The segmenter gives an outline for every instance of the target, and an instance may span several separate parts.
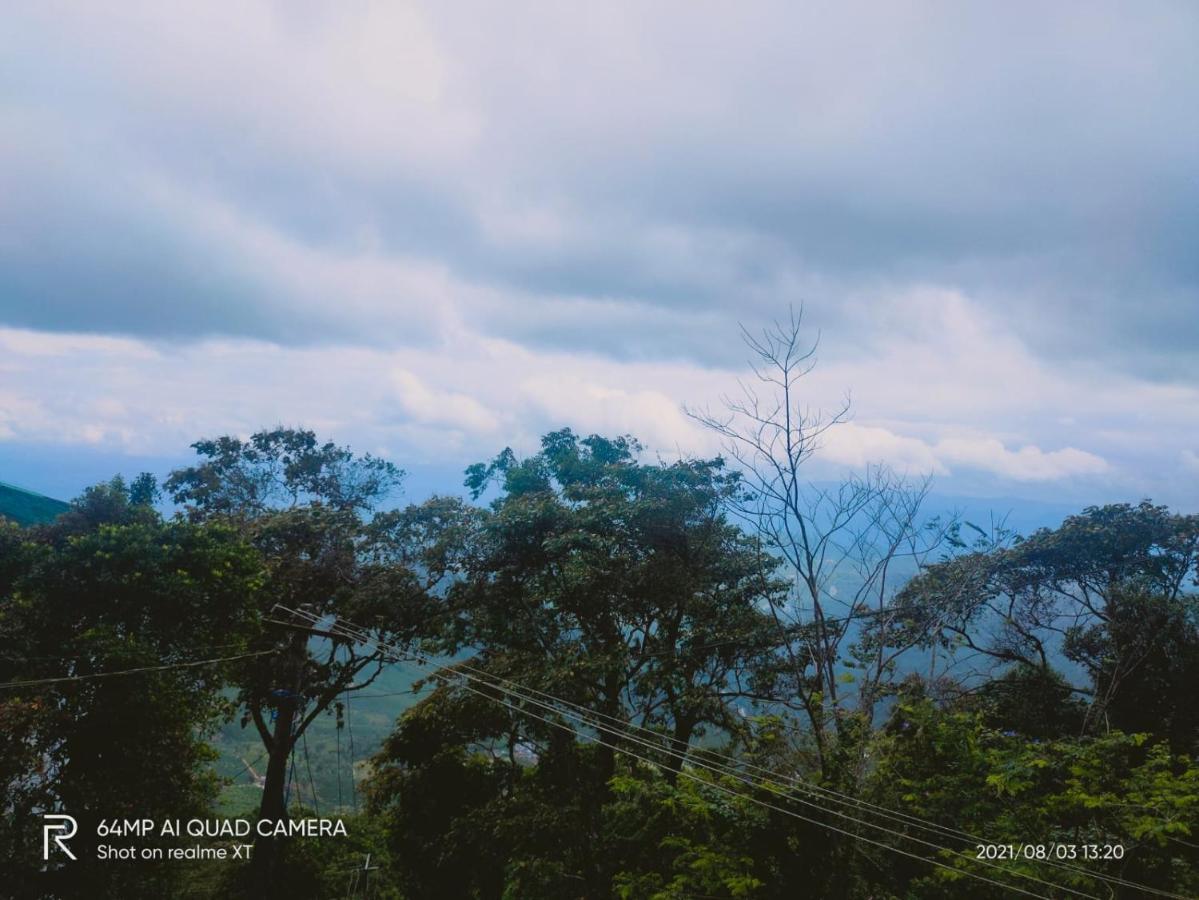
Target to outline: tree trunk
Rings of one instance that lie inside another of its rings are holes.
[[[307,632],[297,631],[284,658],[280,681],[287,693],[279,699],[269,755],[259,819],[272,822],[288,819],[285,795],[290,754],[298,736],[295,731],[304,661],[307,653]],[[260,834],[257,829],[252,860],[255,885],[268,889],[273,880],[278,861],[281,839]]]
[[[674,755],[669,755],[666,760],[666,776],[668,781],[672,786],[677,784],[677,779],[685,761],[685,757],[689,749],[691,737],[695,730],[696,722],[692,717],[678,717],[676,721],[671,741],[671,750]]]

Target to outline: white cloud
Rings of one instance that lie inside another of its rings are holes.
[[[685,363],[618,361],[600,356],[537,351],[461,329],[438,346],[397,352],[350,346],[290,348],[264,342],[217,340],[159,348],[141,341],[81,335],[59,335],[0,329],[7,383],[0,434],[11,441],[101,444],[144,453],[171,454],[203,434],[247,432],[277,422],[308,424],[362,447],[385,447],[401,461],[472,461],[510,444],[528,452],[542,432],[568,424],[580,432],[633,433],[654,451],[710,454],[718,451],[716,440],[682,412],[681,402],[704,403],[731,387],[736,374]],[[1060,428],[1053,389],[1045,392],[1051,402],[1032,405],[1028,411],[1046,424],[1036,440],[994,433],[969,422],[1002,422],[1007,413],[1006,399],[977,389],[974,415],[964,415],[952,394],[936,399],[933,388],[944,373],[907,374],[906,389],[926,398],[925,417],[907,422],[863,416],[827,432],[813,474],[883,462],[914,475],[929,472],[945,480],[983,474],[1002,481],[1035,483],[1110,476],[1116,471],[1102,453],[1070,444],[1044,447]],[[1119,384],[1075,405],[1075,416],[1090,422],[1097,406],[1119,415],[1147,397]],[[819,407],[836,397],[814,374],[804,399]],[[890,395],[893,386],[878,377],[859,386],[859,396]],[[962,343],[968,330],[949,328],[941,332]],[[985,358],[986,348],[962,346],[960,353]],[[1075,423],[1067,432],[1079,438],[1089,432]],[[1183,464],[1192,464],[1195,455],[1182,451]],[[832,369],[846,376],[845,362]]]
[[[413,421],[422,425],[441,426],[480,435],[496,431],[499,425],[498,417],[470,396],[460,393],[433,389],[411,372],[398,369],[392,373],[400,406]]]
[[[1034,445],[1026,445],[1011,451],[999,440],[991,438],[946,438],[936,444],[934,451],[938,459],[949,463],[977,468],[1019,481],[1050,481],[1072,476],[1104,474],[1110,469],[1109,464],[1102,458],[1092,453],[1071,447],[1046,452]]]
[[[523,380],[520,386],[521,392],[533,405],[542,421],[556,421],[580,431],[607,434],[630,433],[655,449],[668,453],[676,450],[693,451],[707,442],[694,423],[683,414],[678,401],[661,390],[633,390],[605,385],[585,376],[572,373],[547,373]]]
[[[848,423],[826,433],[822,448],[824,460],[853,468],[860,468],[874,462],[884,462],[900,470],[913,474],[927,473],[939,476],[950,476],[963,469],[982,471],[1018,482],[1052,481],[1076,476],[1099,475],[1109,471],[1109,464],[1096,454],[1070,447],[1046,451],[1034,445],[1025,445],[1013,450],[994,437],[947,437],[930,444],[919,438],[902,436],[882,427]]]
[[[749,2],[732,14],[698,16],[685,4],[609,4],[578,10],[521,3],[469,6],[399,2],[92,5],[52,0],[10,10],[0,42],[9,87],[0,103],[0,195],[0,326],[0,370],[0,440],[77,443],[174,453],[199,435],[305,421],[341,439],[411,458],[480,458],[508,444],[531,450],[544,428],[633,433],[660,451],[716,449],[678,405],[712,402],[742,374],[735,322],[759,323],[800,298],[824,332],[823,363],[802,386],[804,401],[829,408],[852,388],[856,418],[826,437],[825,465],[858,466],[877,460],[974,487],[1018,484],[1158,494],[1184,491],[1199,442],[1193,275],[1194,157],[1193,8],[1166,3],[1152,10],[1053,8],[1035,30],[1017,10],[980,7],[951,17],[925,3],[880,9]]]
[[[821,459],[857,470],[875,462],[884,462],[897,469],[915,474],[926,473],[937,475],[949,475],[950,471],[939,458],[935,450],[920,438],[900,436],[883,427],[862,425],[850,422],[827,431],[822,440]]]
[[[271,150],[344,163],[389,168],[401,163],[441,166],[473,145],[478,118],[450,98],[451,60],[430,29],[426,13],[410,2],[369,2],[354,4],[354,10],[312,4],[214,3],[178,8],[150,1],[99,7],[86,3],[56,2],[31,5],[11,23],[58,45],[58,74],[86,78],[89,73],[105,73],[97,87],[131,128],[172,126],[187,133],[210,129]],[[166,135],[150,135],[164,144]]]

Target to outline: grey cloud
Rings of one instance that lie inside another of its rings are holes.
[[[26,32],[3,47],[16,74],[8,102],[49,107],[66,126],[61,160],[23,187],[22,240],[0,250],[7,285],[0,320],[21,326],[180,335],[223,333],[291,342],[334,340],[374,343],[429,338],[438,327],[387,290],[372,288],[350,303],[327,284],[298,299],[296,286],[258,269],[231,236],[198,235],[182,213],[148,212],[137,195],[96,191],[88,183],[149,169],[318,254],[371,253],[445,268],[449,302],[484,331],[531,344],[643,359],[661,355],[732,363],[728,330],[736,319],[760,321],[792,299],[807,298],[814,322],[832,328],[870,321],[841,315],[845,298],[887,294],[914,284],[942,283],[981,297],[1044,355],[1088,356],[1100,348],[1121,366],[1160,378],[1195,378],[1199,282],[1190,236],[1198,233],[1199,63],[1193,51],[1199,16],[1188,4],[1086,4],[826,9],[764,3],[705,17],[688,4],[604,9],[585,17],[515,5],[470,10],[427,6],[423,19],[446,70],[443,93],[426,110],[372,95],[362,116],[305,106],[282,79],[244,105],[212,71],[238,55],[236,29],[225,46],[168,36],[196,54],[194,68],[162,74],[163,85],[138,82],[138,65],[165,64],[161,54],[71,13],[17,20]],[[321,56],[312,21],[244,12],[263,33],[264,68],[304,58],[323,79],[344,79],[328,96],[349,103],[358,85]],[[496,209],[550,219],[544,230],[488,219]],[[460,141],[452,124],[464,109],[478,126]],[[79,52],[38,54],[38,43]],[[97,160],[90,130],[104,132]],[[87,173],[71,184],[72,165]]]

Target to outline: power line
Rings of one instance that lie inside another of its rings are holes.
[[[302,732],[301,737],[303,744],[303,753],[312,793],[314,811],[319,817],[319,801],[317,797],[316,787],[312,772],[307,744],[306,736],[307,728]]]
[[[958,840],[987,843],[991,841],[966,832],[881,806],[794,776],[789,777],[749,762],[702,748],[699,753],[730,761],[731,765],[723,765],[727,773],[739,777],[737,766],[761,773],[766,779],[785,778],[793,791],[797,790],[822,799],[863,808],[904,825]],[[483,672],[486,676],[583,711],[587,714],[614,722],[623,731],[636,730],[660,739],[668,736],[612,715],[588,709],[536,689],[525,687],[473,667],[474,672]],[[1054,860],[1037,860],[1050,866],[1079,873],[1089,877],[1112,881],[1166,896],[1179,897],[1152,888]],[[689,754],[650,744],[639,743],[683,760],[690,759]],[[784,785],[771,781],[774,786],[785,789]],[[449,670],[451,666],[443,666],[438,668]],[[870,822],[870,827],[880,827]]]
[[[860,609],[840,617],[826,616],[804,623],[791,626],[793,630],[809,628],[819,625],[839,624],[864,619],[890,615],[899,616],[905,611],[903,607],[892,605],[879,609]],[[757,635],[747,634],[745,636],[698,644],[686,645],[681,648],[683,652],[714,648],[729,645],[743,643],[748,639]],[[641,651],[638,656],[644,657],[678,655],[680,648],[676,646],[672,649],[657,651]],[[783,646],[782,642],[758,648],[767,651]],[[785,632],[783,636],[789,640],[800,636],[796,634],[789,634]]]
[[[769,770],[713,751],[701,751],[701,757],[695,760],[686,751],[678,751],[636,738],[624,732],[631,730],[641,731],[656,738],[668,737],[614,716],[594,711],[538,690],[522,686],[486,672],[482,680],[489,676],[496,681],[516,686],[518,691],[508,691],[518,695],[520,690],[529,691],[564,705],[580,710],[587,716],[605,718],[616,723],[619,730],[601,723],[584,721],[578,714],[573,714],[580,722],[633,741],[642,746],[692,764],[730,776],[752,787],[766,785],[787,792],[787,787],[772,780],[778,775]],[[792,777],[788,779],[792,786],[790,790],[798,790],[827,801],[870,807],[884,817],[934,833],[939,830],[949,832],[949,837],[966,838],[972,842],[998,843],[901,813]],[[1078,873],[1086,877],[1109,883],[1122,885],[1160,896],[1188,900],[1184,896],[1055,860],[1046,859],[1034,861],[1056,868]],[[857,823],[897,835],[913,841],[967,858],[967,854],[915,837],[903,834],[875,823],[860,820],[846,814],[797,797],[790,798]],[[757,784],[743,776],[735,767],[741,766],[767,775]],[[1028,874],[1016,872],[1017,876],[1027,878],[1083,896],[1091,896]],[[701,760],[705,753],[733,764],[712,765]],[[534,704],[559,713],[563,711],[531,699]],[[1004,867],[982,860],[984,865],[1006,871]],[[821,798],[821,790],[833,796]]]
[[[398,696],[408,696],[426,693],[430,690],[423,686],[419,688],[412,688],[405,690],[377,693],[364,693],[354,692],[355,699],[374,699]]]
[[[806,817],[789,810],[784,810],[780,807],[773,807],[803,820],[876,845],[958,872],[1009,888],[1031,896],[1042,896],[1032,892],[1013,887],[956,867],[906,851],[892,845],[871,839],[831,824]],[[797,797],[791,797],[793,799],[824,812],[833,814],[859,824],[892,834],[900,838],[916,842],[940,851],[948,852],[969,859],[967,855],[943,846],[890,829],[885,826],[855,818],[843,812],[821,806],[809,800],[804,800]],[[1081,897],[1092,897],[1092,896],[1056,883],[1047,881],[1030,874],[1011,870],[986,860],[976,860],[984,865],[1018,877],[1022,877],[1045,884],[1051,887],[1069,892]],[[372,643],[380,649],[385,649],[402,660],[406,658],[394,648],[387,645],[381,641],[377,641],[359,631],[340,625],[335,625],[343,636],[366,643]],[[611,728],[595,721],[587,721],[576,712],[573,716],[584,724],[648,747],[656,751],[671,753],[655,745],[640,741],[626,734],[620,734]],[[482,677],[472,675],[468,672],[472,667],[462,664],[453,674],[469,680],[482,682],[487,686],[497,690],[496,681],[506,681],[500,678],[489,673]],[[559,714],[571,715],[570,713],[553,707],[511,688],[498,687],[498,689],[513,696],[518,696],[525,701]],[[699,761],[692,761],[694,765],[722,774],[731,776],[753,787],[760,787],[738,773],[722,770]],[[573,733],[575,729],[551,721],[526,710],[525,713],[557,726],[565,728]],[[496,701],[495,697],[479,691],[466,685],[462,686],[491,700]],[[559,698],[553,698],[558,702],[568,706],[575,706]],[[618,747],[612,746],[616,750],[628,753],[628,751]],[[764,802],[752,797],[745,798],[760,803]],[[648,762],[645,758],[630,753],[628,754]],[[677,754],[672,754],[685,760],[685,755]],[[735,791],[730,791],[740,796],[747,796]],[[772,785],[785,790],[781,785]],[[511,681],[507,684],[516,684]],[[412,661],[423,661],[419,659]]]
[[[797,776],[786,776],[746,761],[701,748],[701,753],[729,761],[732,765],[759,772],[769,779],[781,777],[786,778],[792,789],[835,802],[860,808],[908,827],[912,827],[946,838],[973,843],[1002,843],[905,813],[807,781]],[[1038,859],[1037,863],[1107,883],[1130,887],[1149,894],[1181,900],[1189,900],[1185,896],[1135,882],[1056,859]],[[649,734],[656,738],[669,737],[621,718],[590,710],[532,688],[523,689],[580,709],[591,715],[609,719],[625,730],[632,729]],[[656,747],[662,752],[685,759],[689,758],[686,753],[681,755],[673,751]],[[796,728],[784,728],[787,732],[800,733]],[[450,669],[449,664],[438,669]],[[503,682],[500,676],[491,676]],[[475,668],[475,672],[486,672]],[[774,782],[776,787],[784,787]],[[909,839],[919,841],[919,837]]]
[[[866,610],[843,617],[822,617],[823,623],[835,623],[893,613],[899,608],[892,606],[884,609]],[[356,693],[357,699],[371,699],[420,694],[426,689],[422,687],[401,691],[374,693]],[[707,643],[690,645],[682,648],[683,652],[742,643],[744,638],[731,638]],[[669,650],[639,652],[637,658],[679,655],[679,647]],[[974,836],[932,823],[925,822],[926,828],[937,831],[948,831],[971,840],[979,840]],[[295,629],[295,624],[264,616],[263,621]],[[860,806],[875,806],[867,801],[845,795],[840,795],[853,804]],[[835,794],[831,789],[809,783],[808,787],[812,790]],[[793,726],[782,725],[780,730],[802,735],[801,731]],[[903,813],[893,812],[892,815],[915,821],[923,821]],[[1049,864],[1064,868],[1076,868],[1067,864],[1045,861]],[[311,629],[304,629],[326,637],[334,636],[333,632],[317,632]],[[767,652],[779,648],[782,643],[760,648]],[[369,640],[369,638],[357,637],[353,640]],[[313,624],[320,620],[314,617]],[[1091,870],[1078,869],[1087,873]],[[886,808],[876,807],[882,811]],[[276,604],[278,608],[286,608]],[[349,695],[347,690],[347,703]]]
[[[287,810],[289,806],[292,786],[295,782],[295,748],[294,741],[290,752],[289,767],[284,799],[284,809]],[[297,789],[297,795],[299,798],[299,792]]]
[[[0,688],[12,688],[78,681],[151,672],[208,665],[274,654],[280,651],[274,650],[267,650],[227,657],[153,666],[147,666],[124,670],[40,679],[0,683]]]
[[[266,754],[266,750],[261,750],[253,761],[247,763],[245,759],[239,756],[237,761],[239,764],[236,773],[223,775],[223,777],[233,778],[245,772],[250,772],[253,776],[254,772],[253,767],[259,764]]]
[[[617,723],[622,731],[634,729],[646,732],[656,738],[662,738],[660,734],[609,715],[592,711],[578,705],[532,688],[527,688],[461,662],[453,668],[440,665],[439,670],[470,679],[472,676],[460,670],[470,670],[481,673],[482,677],[477,679],[495,688],[491,682],[505,682],[521,690],[539,694],[553,701],[582,711],[586,716],[607,718]],[[793,779],[794,790],[807,790],[809,798],[813,792],[824,791],[834,796],[822,799],[833,802],[847,802],[873,807],[889,818],[910,820],[903,824],[921,826],[926,830],[941,830],[976,841],[985,840],[956,829],[947,829],[912,816],[892,811],[822,787],[806,783],[799,779]],[[1084,868],[1052,860],[1035,860],[1056,868],[1079,873],[1087,877],[1108,883],[1119,884],[1161,896],[1178,898],[1182,896]],[[908,835],[897,832],[875,823],[860,820],[841,812],[823,807],[818,804],[792,796],[798,801],[857,823],[891,833],[905,839],[910,840],[967,858],[966,854]],[[397,649],[373,638],[360,629],[340,624],[333,626],[339,629],[342,636],[364,643],[373,643],[376,647],[390,651],[391,655],[404,659]],[[627,734],[620,734],[624,738],[633,740],[642,745],[686,761],[687,754],[669,750],[643,741],[638,741]],[[1026,873],[1012,872],[1017,876],[1031,879],[1082,896],[1090,896],[1053,882],[1049,882]],[[744,778],[739,772],[726,766],[721,773],[732,776],[752,786],[758,786]],[[527,701],[560,714],[564,711],[524,696]],[[583,723],[616,734],[621,733],[609,728],[593,721]],[[713,771],[720,771],[713,766],[692,759],[692,763]],[[738,766],[741,762],[720,754],[712,753],[715,757],[727,759]],[[751,764],[747,766],[776,777],[774,773]],[[986,861],[980,862],[1006,872],[1010,870]],[[429,663],[428,657],[419,657],[411,661]],[[787,791],[783,785],[771,782],[772,787]]]
[[[349,781],[352,805],[355,813],[359,812],[354,767],[356,757],[352,727],[351,702],[351,696],[348,686],[345,692],[346,704],[346,721],[349,744],[350,757],[349,764]]]
[[[1047,896],[938,861],[815,819],[810,818],[780,806],[764,801],[714,781],[710,781],[685,770],[680,770],[678,774],[702,784],[814,825],[834,831],[846,836],[928,863],[1013,891],[1042,900],[1052,900]],[[572,727],[518,708],[501,699],[496,698],[468,685],[461,685],[465,689],[495,702],[500,702],[518,714],[527,715],[578,736]],[[580,735],[585,739],[650,765],[657,766],[652,760],[624,748],[590,735]],[[1080,895],[1088,898],[1092,895]]]
[[[700,759],[689,759],[687,754],[672,750],[647,741],[642,740],[593,719],[588,719],[586,715],[566,710],[557,709],[548,703],[541,702],[516,690],[494,683],[489,686],[546,710],[567,716],[584,725],[633,743],[646,749],[663,754],[717,774],[732,778],[752,788],[773,788],[770,793],[786,795],[787,789],[779,784],[763,780],[757,783],[728,767],[706,763]],[[876,823],[856,818],[840,811],[823,806],[811,800],[805,800],[800,797],[791,796],[787,798],[822,812],[829,813],[859,825],[875,829],[920,844],[938,851],[947,852],[966,859],[971,859],[968,855],[944,846],[906,834]],[[1093,896],[1025,873],[1013,871],[985,860],[976,860],[986,866],[1072,893],[1080,897],[1096,899]],[[854,833],[789,812],[806,821],[830,827],[839,832],[860,837]],[[551,721],[529,711],[509,706],[515,711],[521,714],[527,714],[546,722]],[[498,699],[481,691],[466,685],[459,685],[475,693],[493,700]],[[897,849],[891,845],[879,843],[879,845]],[[744,795],[748,799],[758,802],[756,798]]]
[[[341,742],[341,723],[339,720],[335,725],[336,759],[336,769],[335,767],[337,781],[338,809],[343,807],[342,781]]]
[[[23,654],[4,653],[3,658],[8,662],[19,663],[33,661],[57,661],[87,659],[93,658],[96,653],[84,653],[69,655],[45,656],[31,656]],[[243,647],[245,642],[233,642],[218,645],[195,646],[188,648],[193,651],[203,651],[222,650],[235,647]]]
[[[547,697],[551,700],[579,709],[583,709],[584,713],[592,715],[603,715],[603,718],[613,719],[617,723],[619,723],[621,731],[616,731],[595,722],[583,720],[583,724],[587,724],[612,733],[617,733],[627,739],[633,739],[633,741],[651,749],[672,755],[684,760],[686,760],[686,754],[681,754],[673,753],[660,747],[656,744],[652,744],[629,737],[625,732],[631,725],[627,721],[599,713],[595,713],[568,701],[564,700],[554,696],[532,688],[524,688],[523,685],[518,685],[505,679],[474,668],[468,664],[460,664],[457,668],[452,670],[449,666],[439,666],[439,670],[450,671],[451,675],[468,678],[472,681],[481,681],[490,687],[494,687],[494,682],[503,682],[514,685],[519,689],[532,691],[532,693],[540,694]],[[925,841],[919,838],[914,838],[910,835],[904,835],[871,822],[863,822],[845,814],[835,810],[830,810],[813,803],[805,801],[799,801],[822,811],[830,811],[835,815],[844,817],[861,825],[887,830],[892,833],[907,839],[916,841],[928,846],[932,846],[941,850],[949,852],[955,852],[946,847],[933,844],[929,841]],[[343,636],[348,636],[348,638],[365,642],[374,642],[375,645],[381,648],[386,646],[380,641],[373,641],[368,635],[364,635],[361,631],[341,626]],[[754,786],[751,782],[744,778],[733,769],[725,768],[721,769],[721,773],[731,775],[747,784]],[[535,703],[535,705],[540,706],[554,712],[562,713],[561,709],[556,708],[545,703],[534,700],[530,700],[528,696],[522,695],[524,699]],[[713,771],[718,771],[715,767],[702,762],[695,763],[695,764]],[[481,672],[482,677],[472,676],[467,671]],[[660,737],[657,733],[645,730],[656,738]],[[428,662],[428,659],[418,659],[413,662]],[[774,784],[778,789],[787,790],[781,785]],[[390,649],[394,655],[394,647]],[[1001,868],[1001,866],[994,866],[994,868]],[[575,718],[579,718],[577,714]]]
[[[793,779],[794,786],[791,790],[807,791],[810,797],[815,792],[823,791],[834,796],[821,799],[831,802],[851,803],[858,806],[875,807],[885,818],[909,820],[902,823],[909,826],[913,824],[928,831],[946,830],[958,840],[957,834],[975,841],[987,841],[954,829],[946,829],[933,823],[928,823],[916,817],[888,810],[829,789],[803,782],[802,779]],[[1110,876],[1082,867],[1072,865],[1053,860],[1035,860],[1057,869],[1079,873],[1086,877],[1113,884],[1120,884],[1161,896],[1178,898],[1182,896],[1133,882],[1114,876]],[[374,644],[379,649],[387,648],[392,655],[400,659],[408,659],[424,664],[431,662],[427,657],[410,658],[403,655],[399,650],[372,637],[362,630],[339,624],[340,636],[362,643]],[[954,853],[967,859],[966,854],[908,835],[893,831],[875,823],[862,821],[837,810],[831,810],[816,804],[793,797],[794,799],[813,807],[870,827],[889,832],[902,838],[924,844],[946,852]],[[618,723],[622,731],[633,729],[639,730],[651,735],[655,738],[662,738],[660,734],[628,722],[626,720],[593,711],[537,690],[516,685],[517,688],[539,694],[556,702],[579,709],[589,716],[602,716]],[[506,680],[482,670],[475,669],[466,663],[460,663],[454,667],[460,671],[452,671],[450,666],[439,666],[438,671],[445,670],[461,677],[472,678],[462,670],[471,670],[482,673],[484,682],[490,684],[486,679],[502,681]],[[1024,873],[1014,872],[1018,876],[1035,880],[1063,890],[1071,891],[1072,889]],[[646,744],[639,742],[659,752],[666,752],[679,758],[687,760],[686,754],[679,754],[667,751],[655,744]],[[735,778],[753,786],[753,782],[748,781],[735,770],[726,768],[723,774],[730,774]],[[716,757],[730,760],[735,765],[745,765],[742,762],[729,757],[713,753]],[[775,773],[750,764],[746,768],[755,768],[775,778]],[[981,861],[985,865],[1005,871],[1010,871],[987,861]],[[713,766],[693,761],[693,763],[714,770]],[[774,787],[783,790],[788,790],[783,786],[773,782]],[[307,613],[309,619],[314,622],[319,620]],[[559,713],[563,711],[550,707],[545,707]],[[280,621],[279,624],[290,625]],[[596,727],[594,723],[589,723]]]

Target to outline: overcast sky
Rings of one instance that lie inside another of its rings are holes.
[[[62,472],[90,472],[89,460],[181,459],[195,438],[295,423],[409,466],[454,469],[509,446],[528,451],[549,428],[636,435],[662,453],[715,451],[679,406],[712,402],[745,372],[736,323],[758,327],[800,303],[822,350],[804,399],[828,407],[852,391],[854,420],[829,437],[818,474],[879,460],[935,474],[944,492],[1091,502],[1147,496],[1195,509],[1199,500],[1199,8],[1194,3],[484,3],[9,3],[0,33],[0,479],[40,487],[47,451]]]

